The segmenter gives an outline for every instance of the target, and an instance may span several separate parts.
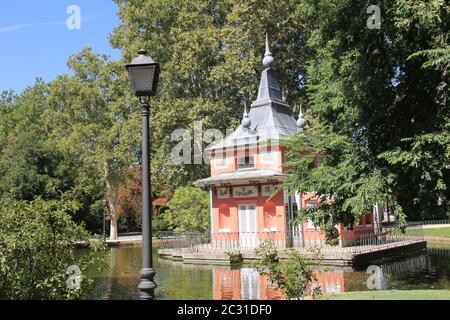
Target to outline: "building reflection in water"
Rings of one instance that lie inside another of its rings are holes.
[[[267,276],[259,275],[256,270],[249,268],[242,268],[240,269],[215,269],[213,272],[214,290],[213,294],[215,300],[277,300],[284,299],[284,295],[276,286],[268,281]],[[324,294],[345,292],[344,279],[344,270],[338,270],[336,271],[325,271],[327,272],[316,271],[315,275],[317,282]]]
[[[276,285],[270,283],[266,277],[258,274],[257,270],[249,268],[233,269],[225,267],[218,267],[213,270],[213,298],[216,300],[277,300],[284,299],[283,293],[278,289]],[[366,286],[369,275],[365,270],[356,271],[350,267],[332,267],[322,266],[315,268],[314,274],[316,279],[315,285],[319,285],[323,294],[333,294],[342,293],[348,291],[365,291],[370,289]],[[427,255],[419,255],[398,261],[376,264],[380,267],[381,273],[381,289],[391,289],[397,280],[401,280],[431,269],[430,267]]]
[[[266,277],[258,274],[255,269],[247,268],[242,268],[240,269],[216,269],[213,271],[214,287],[213,295],[215,300],[278,300],[282,298],[282,295],[276,287],[268,282]]]

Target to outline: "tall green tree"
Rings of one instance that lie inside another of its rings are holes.
[[[43,125],[44,116],[48,109],[47,99],[48,87],[42,80],[37,80],[35,84],[29,87],[20,95],[15,95],[10,92],[4,93],[0,101],[0,198],[12,198],[18,200],[32,200],[36,196],[40,196],[46,199],[56,199],[64,192],[70,189],[74,183],[74,176],[70,170],[71,164],[58,150],[55,144],[49,141],[49,128]]]
[[[93,53],[88,47],[68,60],[68,65],[72,71],[71,75],[62,75],[50,83],[48,102],[50,107],[47,116],[47,123],[51,130],[51,138],[67,158],[76,159],[76,167],[71,168],[77,171],[77,182],[71,193],[77,199],[85,194],[97,196],[97,200],[101,202],[102,194],[107,201],[110,224],[110,238],[115,240],[118,236],[118,220],[120,216],[118,208],[120,199],[119,194],[120,185],[125,181],[128,168],[138,162],[140,149],[138,149],[140,137],[139,122],[139,113],[136,102],[130,98],[126,75],[121,64],[108,61],[107,57]]]
[[[309,125],[304,136],[295,138],[291,142],[294,173],[286,185],[293,190],[316,191],[323,199],[321,206],[314,210],[305,210],[304,216],[315,217],[317,223],[327,230],[332,237],[335,222],[345,222],[349,228],[357,221],[360,214],[371,211],[374,203],[387,201],[395,213],[399,226],[404,226],[405,218],[414,219],[444,218],[449,209],[448,116],[448,81],[445,49],[448,42],[448,8],[443,1],[417,1],[413,3],[401,0],[380,3],[382,23],[380,29],[367,28],[367,2],[341,0],[332,2],[324,1],[304,1],[298,7],[311,31],[307,43],[310,56],[307,65],[307,81],[306,88]],[[298,158],[298,152],[306,150],[310,153],[323,153],[327,155],[326,161],[318,169],[312,169],[308,157]]]
[[[161,64],[162,71],[158,93],[151,103],[153,153],[152,166],[155,173],[153,182],[156,190],[173,192],[177,186],[186,185],[208,174],[208,165],[174,165],[170,160],[171,149],[179,142],[171,141],[171,134],[175,129],[188,128],[193,138],[193,128],[196,121],[203,121],[203,129],[216,128],[225,134],[227,129],[235,128],[242,117],[244,102],[248,106],[256,96],[262,66],[261,62],[264,52],[265,32],[270,31],[273,50],[277,57],[277,65],[284,94],[291,103],[298,104],[301,96],[299,88],[303,71],[304,36],[301,16],[296,12],[297,1],[287,0],[276,1],[194,0],[181,1],[167,0],[124,1],[116,0],[119,7],[118,15],[122,22],[111,35],[112,46],[122,49],[123,62],[129,62],[139,49],[146,48],[152,57]]]

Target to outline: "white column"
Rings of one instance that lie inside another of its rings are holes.
[[[295,193],[295,198],[297,205],[297,209],[298,211],[301,210],[301,194],[298,192]],[[303,240],[302,223],[300,223],[298,224],[299,240]]]
[[[379,229],[380,222],[379,207],[377,202],[373,207],[373,222],[372,222],[374,227],[375,233],[378,233]]]
[[[210,226],[211,240],[212,242],[213,232],[213,225],[214,227],[213,220],[213,190],[214,189],[210,188]]]

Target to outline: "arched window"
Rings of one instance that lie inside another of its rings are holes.
[[[277,231],[276,208],[275,204],[271,201],[267,201],[269,202],[266,202],[263,209],[264,209],[264,231]]]
[[[230,232],[231,230],[231,226],[230,209],[228,205],[226,204],[221,204],[219,207],[219,232]]]

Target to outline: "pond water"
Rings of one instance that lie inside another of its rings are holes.
[[[156,270],[155,282],[159,285],[155,292],[157,299],[167,299],[171,300],[184,299],[192,300],[203,299],[207,300],[238,299],[282,299],[281,293],[264,278],[255,271],[247,266],[233,267],[206,265],[192,265],[165,259],[159,257],[155,247],[154,252],[154,266]],[[351,268],[331,267],[320,266],[316,268],[317,281],[323,293],[332,293],[368,290],[368,281],[382,290],[397,289],[450,289],[450,248],[437,248],[433,247],[426,252],[392,261],[376,261],[371,264],[381,267],[375,281],[373,275],[368,274],[366,268],[356,270]],[[100,272],[93,272],[94,279],[94,286],[91,294],[87,299],[128,300],[137,299],[138,272],[141,265],[141,248],[136,247],[109,248],[110,252],[106,259],[106,267]]]

